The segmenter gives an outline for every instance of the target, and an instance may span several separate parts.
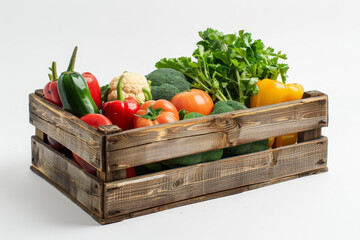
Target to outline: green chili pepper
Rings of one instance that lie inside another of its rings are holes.
[[[82,75],[74,71],[74,66],[76,57],[77,49],[77,45],[73,52],[69,66],[66,72],[62,72],[58,80],[58,89],[60,98],[63,104],[63,109],[77,116],[77,117],[81,117],[87,114],[94,113],[98,113],[99,111],[93,99],[92,99],[90,91],[86,81]]]

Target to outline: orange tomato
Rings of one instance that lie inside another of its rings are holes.
[[[179,111],[183,109],[189,113],[193,112],[197,112],[203,115],[208,115],[212,112],[214,105],[214,104],[210,96],[205,92],[201,90],[197,89],[192,89],[189,91],[187,91],[179,93],[172,98],[171,102],[177,109]]]
[[[152,100],[145,102],[135,114],[134,119],[134,127],[137,128],[156,125],[170,122],[179,121],[179,116],[178,111],[174,105],[170,102],[166,100],[161,99],[156,101]],[[157,109],[163,109],[158,111]],[[145,117],[138,117],[143,116]]]

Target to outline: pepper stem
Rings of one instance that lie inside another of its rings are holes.
[[[157,120],[155,119],[160,115],[162,111],[166,111],[164,109],[160,108],[154,109],[152,104],[147,110],[146,114],[142,115],[140,115],[134,114],[134,116],[140,117],[145,119],[149,119],[151,121]]]
[[[147,101],[152,100],[152,96],[149,90],[148,90],[144,88],[142,88],[142,92],[144,93],[145,97],[145,101]]]
[[[75,58],[76,60],[77,48],[79,47],[75,46],[70,62],[68,67],[67,72],[74,72]]]
[[[53,81],[53,76],[50,74],[48,74],[49,80],[52,81]]]
[[[123,79],[126,77],[122,76],[121,76],[118,82],[117,89],[117,99],[121,101],[125,101],[124,97],[123,99],[122,89],[122,85]]]
[[[53,81],[57,81],[58,79],[57,70],[56,63],[54,60],[52,63],[52,68],[51,68],[53,79]]]
[[[183,109],[182,108],[179,112],[179,119],[182,120],[183,120],[185,116],[185,115],[189,112]]]

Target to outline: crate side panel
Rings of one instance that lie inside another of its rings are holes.
[[[113,171],[149,163],[211,150],[223,148],[256,141],[268,138],[327,126],[327,95],[321,95],[319,96],[291,102],[256,108],[200,118],[149,128],[140,131],[132,130],[119,134],[106,136],[106,156],[108,164],[105,169],[108,171]]]
[[[221,160],[213,162],[176,169],[126,180],[122,180],[104,184],[104,216],[107,218],[173,202],[211,193],[266,181],[273,179],[287,176],[326,167],[327,153],[327,138],[324,137],[320,139],[266,151]]]
[[[84,170],[78,166],[72,161],[51,148],[51,147],[44,143],[37,137],[33,136],[32,139],[32,163],[35,168],[54,182],[66,192],[73,197],[79,202],[90,210],[99,217],[103,217],[102,204],[103,184]]]
[[[130,213],[109,218],[101,219],[101,224],[108,224],[117,222],[136,217],[158,212],[169,209],[183,206],[195,203],[209,200],[226,196],[236,194],[255,189],[295,179],[302,177],[309,176],[315,174],[323,173],[328,171],[328,167],[320,168],[298,174],[288,176],[274,179],[264,182],[252,184],[240,187],[213,193],[208,194],[196,197],[175,202],[146,209]]]
[[[242,127],[257,126],[263,124],[287,123],[292,120],[292,121],[311,119],[318,116],[322,121],[326,115],[327,95],[321,93],[314,90],[304,99],[254,108],[199,118],[186,120],[139,129],[130,130],[108,136],[107,150],[111,151],[145,144],[150,142],[166,140],[210,133],[216,131],[220,132],[235,131],[234,128],[238,127],[239,123],[243,124]],[[294,110],[301,111],[301,113],[294,113]],[[253,142],[253,139],[248,140]],[[321,111],[317,113],[318,109]]]
[[[29,99],[30,117],[30,121],[35,127],[60,143],[81,157],[94,167],[100,170],[104,170],[103,151],[103,135],[90,126],[81,121],[75,116],[65,111],[53,104],[34,94],[30,94]]]

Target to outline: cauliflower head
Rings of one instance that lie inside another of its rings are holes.
[[[125,99],[129,97],[133,97],[134,98],[140,103],[144,103],[145,101],[145,96],[142,90],[143,88],[149,91],[150,91],[150,88],[147,80],[145,76],[141,74],[132,72],[125,72],[121,75],[113,78],[108,86],[112,89],[109,92],[107,99],[108,101],[112,101],[117,100],[117,87],[120,77],[124,76],[124,78],[122,82],[122,88],[123,96]]]

